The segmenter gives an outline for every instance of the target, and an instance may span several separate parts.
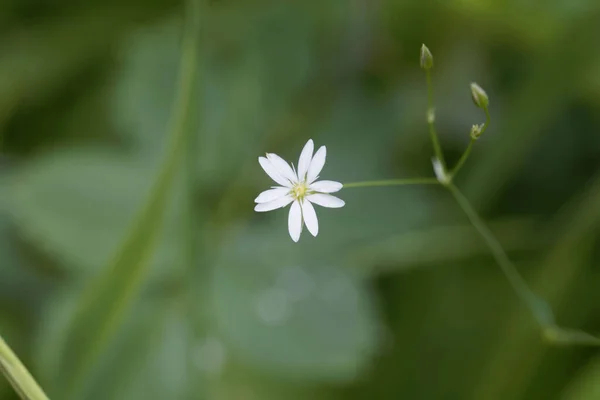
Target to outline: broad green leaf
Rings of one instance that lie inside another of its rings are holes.
[[[279,241],[272,236],[255,234],[223,247],[223,256],[216,266],[211,284],[211,297],[218,329],[233,355],[248,366],[281,378],[309,381],[346,381],[355,378],[367,365],[378,344],[379,326],[372,298],[366,283],[347,271],[316,257],[299,257],[290,250],[294,243],[288,238]]]
[[[132,144],[136,155],[155,163],[157,155],[163,151],[165,143],[165,128],[169,120],[169,105],[174,93],[173,87],[177,74],[177,62],[175,56],[179,47],[178,27],[171,23],[164,23],[136,33],[124,47],[123,65],[115,83],[113,107],[113,115],[116,126]],[[197,156],[198,172],[204,182],[222,182],[239,167],[239,149],[245,149],[260,132],[254,122],[261,114],[260,88],[252,78],[253,65],[241,66],[234,71],[204,63],[202,80],[194,88],[201,98],[201,107],[193,111],[194,118],[199,120],[201,134],[198,143]],[[246,139],[240,140],[242,131]]]
[[[240,32],[233,40],[231,54],[224,58],[216,43],[223,39],[218,35],[204,42],[201,64],[203,72],[195,89],[199,94],[199,107],[193,111],[201,132],[197,150],[198,178],[200,183],[208,185],[225,184],[236,178],[243,165],[265,150],[259,144],[271,126],[292,104],[293,97],[303,88],[310,75],[313,57],[309,30],[310,22],[309,15],[294,9],[303,7],[250,7],[244,15],[224,4],[223,8],[212,13],[206,29],[210,34],[214,30]],[[153,158],[164,146],[164,127],[168,121],[168,102],[172,95],[178,66],[173,57],[179,47],[178,28],[169,21],[135,33],[123,48],[122,67],[116,79],[113,106],[115,122],[141,156]],[[271,33],[274,28],[279,32],[275,39]]]
[[[155,175],[155,169],[147,164],[104,151],[93,151],[82,149],[73,149],[54,153],[31,162],[12,176],[7,195],[9,202],[10,214],[22,235],[52,257],[56,257],[71,271],[93,275],[108,263],[112,253],[123,238],[135,212],[144,203]],[[152,274],[156,279],[176,275],[179,232],[177,221],[178,214],[175,207],[171,207],[160,244],[152,261]]]
[[[148,154],[158,162],[158,157],[164,150],[167,138],[167,131],[170,115],[170,106],[175,94],[175,85],[177,77],[181,30],[178,24],[171,22],[136,32],[125,40],[121,49],[123,61],[116,75],[112,105],[113,117],[118,130],[122,132],[132,143],[136,151]]]
[[[35,307],[43,301],[49,290],[52,286],[50,279],[34,269],[30,262],[26,261],[22,249],[19,248],[19,243],[14,234],[15,230],[7,215],[0,210],[0,314],[7,314],[12,313],[16,315],[22,314],[23,310],[31,307]],[[1,310],[5,307],[9,308],[5,311]]]

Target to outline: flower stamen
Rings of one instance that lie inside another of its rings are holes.
[[[302,200],[307,193],[307,189],[308,189],[305,183],[304,182],[300,182],[300,183],[295,184],[292,189],[292,194],[294,198],[298,200]]]

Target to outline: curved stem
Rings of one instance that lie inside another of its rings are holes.
[[[182,249],[185,275],[181,277],[185,285],[184,296],[185,294],[187,312],[191,315],[200,315],[197,296],[199,279],[195,277],[200,269],[198,268],[200,239],[197,224],[200,219],[196,205],[194,201],[197,175],[197,155],[199,147],[200,133],[200,127],[199,118],[191,117],[186,123],[184,128],[187,132],[186,148],[182,152],[182,172],[184,183],[182,208],[183,212],[181,216],[183,231]],[[187,19],[190,23],[192,46],[198,47],[201,26],[206,9],[204,0],[187,0],[185,10]],[[201,114],[202,106],[201,102],[202,94],[194,87],[189,95],[189,109],[198,110],[197,114]],[[194,71],[189,73],[195,75],[190,79],[194,84],[201,79],[197,49],[194,53],[196,59]],[[195,359],[193,349],[189,348],[186,358],[186,366],[190,372],[194,371]],[[190,340],[196,335],[196,324],[190,322],[187,332],[188,346],[194,341]],[[193,394],[198,388],[198,382],[189,385],[188,399],[194,398]],[[192,277],[186,281],[185,276]]]
[[[4,374],[15,390],[23,400],[48,400],[48,398],[32,376],[26,368],[5,341],[4,341],[0,335],[0,370]]]
[[[418,185],[435,184],[439,184],[438,180],[434,178],[409,178],[405,179],[400,179],[378,180],[372,181],[354,182],[343,185],[344,189],[348,188],[371,187],[399,186],[408,185]]]
[[[452,178],[457,174],[464,164],[468,158],[471,152],[473,146],[476,140],[472,138],[469,143],[466,149],[459,160],[455,167],[452,170],[450,174]]]
[[[489,125],[491,120],[490,114],[487,106],[484,110],[486,117],[486,121],[481,127],[480,131],[476,137],[473,137],[473,133],[469,143],[465,151],[462,155],[458,162],[451,172],[449,176],[453,177],[457,174],[464,164],[468,158],[471,152],[473,146],[478,137],[479,137],[485,132]]]

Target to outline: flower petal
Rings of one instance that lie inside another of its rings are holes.
[[[306,182],[311,183],[316,180],[323,167],[325,163],[326,157],[326,146],[321,146],[312,159],[307,173],[307,177]]]
[[[267,158],[277,169],[280,175],[291,182],[297,182],[297,177],[290,165],[287,162],[277,155],[273,153],[267,153]]]
[[[314,148],[314,144],[311,138],[305,145],[301,153],[298,164],[298,177],[300,181],[304,180],[308,171],[312,159]]]
[[[342,189],[343,184],[339,182],[327,180],[321,180],[323,181],[318,181],[311,184],[309,188],[311,190],[322,193],[333,193],[338,191]]]
[[[329,208],[340,208],[344,206],[345,202],[337,197],[327,194],[316,193],[306,196],[307,200],[318,205]]]
[[[297,243],[300,238],[302,227],[302,212],[301,207],[298,201],[294,201],[290,209],[288,220],[288,227],[289,233],[293,241]]]
[[[317,216],[313,206],[307,199],[304,199],[301,205],[302,207],[302,213],[303,219],[309,231],[315,238],[318,234],[319,228]]]
[[[288,187],[292,186],[290,182],[279,174],[278,170],[267,158],[263,157],[259,157],[259,162],[261,166],[268,176],[277,183],[283,186]]]
[[[257,204],[254,209],[257,212],[264,212],[269,211],[287,206],[290,203],[294,200],[291,195],[287,195],[276,199],[269,202],[261,203]]]
[[[272,201],[284,196],[289,193],[290,189],[283,187],[275,187],[277,188],[270,189],[262,192],[255,200],[256,203],[264,203]]]

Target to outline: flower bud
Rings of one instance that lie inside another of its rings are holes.
[[[423,44],[421,48],[420,57],[420,65],[422,69],[428,70],[432,68],[433,66],[433,57],[429,49]]]
[[[473,140],[477,140],[480,136],[482,132],[483,126],[483,125],[476,124],[472,126],[471,130],[470,135]]]
[[[489,104],[489,99],[485,91],[476,83],[471,83],[471,92],[473,101],[477,107],[484,109],[487,109]]]

